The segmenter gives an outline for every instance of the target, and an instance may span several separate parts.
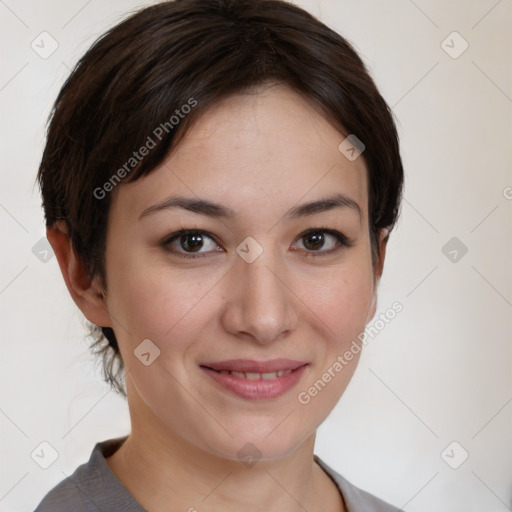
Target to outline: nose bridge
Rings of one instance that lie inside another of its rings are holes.
[[[277,253],[267,246],[261,255],[254,261],[249,263],[242,258],[235,262],[236,268],[233,274],[233,289],[236,289],[228,314],[228,323],[227,328],[235,334],[249,335],[256,341],[260,343],[269,343],[293,327],[297,317],[292,293],[284,283],[285,273],[283,266],[279,263]]]

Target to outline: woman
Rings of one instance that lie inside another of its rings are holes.
[[[365,327],[375,314],[378,282],[383,270],[387,239],[397,217],[403,177],[397,134],[392,116],[361,61],[347,41],[301,9],[281,0],[181,0],[160,3],[139,11],[101,37],[82,58],[63,87],[54,106],[39,174],[49,239],[71,296],[93,327],[106,376],[114,388],[127,396],[132,426],[129,436],[96,444],[88,462],[47,494],[36,511],[94,511],[257,510],[266,511],[394,511],[398,509],[353,486],[314,454],[315,432],[343,394],[356,368]]]

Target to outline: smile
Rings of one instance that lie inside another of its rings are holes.
[[[216,363],[201,364],[200,368],[213,380],[217,388],[223,391],[227,391],[239,397],[252,400],[271,399],[276,398],[284,394],[298,383],[307,367],[308,363],[283,359],[274,359],[276,360],[258,362],[250,360],[233,360]]]

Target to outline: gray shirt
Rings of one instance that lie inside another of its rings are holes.
[[[72,475],[62,481],[47,494],[34,512],[146,512],[144,508],[139,504],[110,469],[105,459],[114,453],[127,438],[123,437],[97,443],[92,452],[89,461],[78,467]],[[314,459],[334,482],[337,486],[341,494],[348,512],[403,512],[374,496],[356,487],[350,483],[321,460],[318,456],[314,454]]]

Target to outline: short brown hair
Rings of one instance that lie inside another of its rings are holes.
[[[285,83],[318,107],[342,133],[354,135],[366,145],[363,156],[368,169],[369,227],[373,259],[378,255],[378,237],[382,228],[392,229],[397,219],[402,190],[403,172],[397,132],[392,115],[361,60],[348,41],[304,10],[283,0],[176,0],[159,3],[142,9],[102,35],[79,61],[59,93],[50,115],[46,144],[37,176],[41,189],[47,226],[52,226],[59,220],[65,220],[73,247],[91,277],[98,275],[107,289],[104,260],[110,196],[107,192],[121,179],[132,182],[153,171],[176,145],[196,119],[217,101],[232,94],[249,92],[264,83]],[[90,325],[94,339],[93,350],[101,356],[105,378],[118,391],[124,395],[123,366],[113,328]],[[148,144],[152,141],[150,151],[135,159],[134,152]]]

